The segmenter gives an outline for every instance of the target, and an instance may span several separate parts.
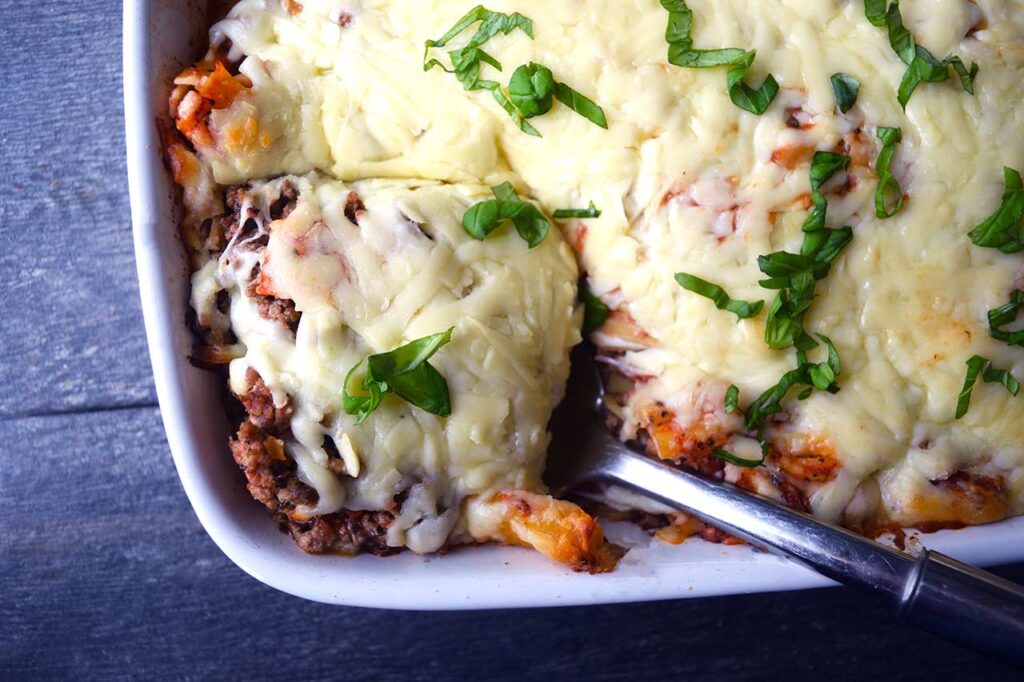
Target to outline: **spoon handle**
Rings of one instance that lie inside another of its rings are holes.
[[[916,626],[1020,668],[1024,668],[1024,589],[1007,580],[934,551],[924,550],[918,556],[913,573],[899,604],[901,618]]]
[[[887,596],[906,620],[924,629],[1017,666],[1024,666],[1024,588],[935,552],[925,550],[916,557],[741,490],[727,483],[708,480],[682,471],[639,454],[608,435],[601,444],[601,455],[591,459],[585,479],[621,485],[691,514],[768,551],[792,559],[836,581],[867,588]]]

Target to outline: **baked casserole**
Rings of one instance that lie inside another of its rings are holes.
[[[656,457],[871,535],[912,526],[924,530],[993,522],[1024,512],[1024,401],[1017,397],[1024,361],[1017,311],[1024,305],[1024,190],[1018,170],[1024,166],[1024,2],[994,0],[910,2],[823,0],[506,0],[475,6],[452,0],[242,0],[210,28],[209,51],[174,80],[165,156],[182,193],[181,233],[191,263],[196,363],[222,372],[241,409],[230,449],[253,494],[307,552],[431,553],[462,544],[493,542],[530,546],[579,570],[610,571],[620,555],[589,512],[547,494],[542,481],[550,414],[564,392],[570,349],[587,337],[606,372],[606,423]],[[731,539],[683,513],[602,512],[637,519],[666,541]]]

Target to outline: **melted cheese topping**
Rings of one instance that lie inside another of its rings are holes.
[[[246,353],[230,365],[231,389],[240,396],[248,392],[247,369],[256,369],[280,406],[288,399],[293,409],[289,453],[298,464],[299,477],[319,493],[317,507],[300,511],[310,516],[348,509],[385,509],[400,491],[410,491],[388,540],[421,552],[437,550],[452,530],[462,497],[494,489],[543,490],[540,478],[548,439],[546,424],[568,378],[568,350],[579,341],[579,316],[575,310],[577,269],[569,247],[555,234],[533,250],[511,229],[500,229],[484,243],[471,238],[461,226],[461,216],[471,204],[491,196],[486,187],[371,180],[347,185],[311,174],[254,186],[250,201],[264,216],[284,180],[299,191],[295,209],[266,227],[270,242],[258,256],[240,243],[229,247],[222,258],[198,270],[192,279],[196,310],[209,310],[219,288],[231,295],[230,322]],[[452,403],[452,416],[440,419],[390,395],[362,425],[342,409],[343,382],[349,370],[367,356],[454,326],[452,340],[430,360],[448,382]],[[281,298],[291,299],[302,314],[296,333],[261,315],[256,300],[244,293],[256,273]],[[336,445],[348,475],[338,477],[328,470],[327,437]],[[363,202],[351,221],[345,211],[353,195]]]
[[[641,428],[638,406],[653,401],[670,407],[684,427],[702,415],[709,399],[719,404],[719,425],[728,435],[739,429],[739,417],[720,414],[721,395],[734,382],[746,403],[795,365],[793,353],[769,350],[763,342],[764,317],[741,321],[677,286],[671,275],[682,270],[717,282],[739,299],[771,298],[758,282],[757,255],[798,248],[809,196],[808,165],[813,150],[840,150],[852,157],[850,173],[829,185],[829,225],[852,225],[855,238],[817,289],[807,331],[831,335],[843,359],[842,391],[786,403],[787,421],[769,430],[774,445],[792,454],[825,447],[840,463],[835,474],[806,488],[813,511],[829,520],[866,505],[872,516],[908,524],[936,518],[928,504],[938,481],[962,470],[1004,479],[1012,513],[1024,512],[1024,400],[1013,400],[999,386],[978,385],[967,417],[952,419],[968,356],[977,353],[1022,377],[1024,354],[987,336],[986,311],[1001,304],[1022,275],[1021,258],[973,246],[965,234],[999,204],[1002,166],[1024,166],[1024,129],[1018,109],[1024,95],[1024,3],[1017,1],[922,0],[904,3],[904,20],[918,41],[940,57],[953,52],[981,67],[973,98],[953,83],[922,84],[903,112],[894,96],[904,70],[884,32],[865,21],[862,3],[833,0],[692,0],[695,42],[701,48],[739,46],[758,50],[751,83],[772,72],[783,90],[763,117],[751,116],[728,101],[724,69],[682,69],[666,63],[665,12],[655,0],[493,0],[488,9],[521,13],[535,20],[533,40],[520,32],[494,38],[486,48],[505,65],[502,81],[521,63],[538,62],[604,108],[610,129],[600,129],[561,105],[532,121],[543,137],[524,136],[485,91],[467,93],[450,73],[422,70],[424,40],[441,36],[470,6],[453,0],[306,0],[293,16],[276,0],[244,0],[212,32],[214,43],[229,41],[253,92],[210,118],[216,144],[198,148],[219,183],[316,169],[344,180],[414,177],[460,183],[518,182],[547,209],[597,203],[601,218],[564,224],[596,291],[633,327],[630,335],[606,325],[597,340],[625,352],[615,362],[624,375],[641,378],[622,410],[626,434]],[[308,220],[272,238],[274,280],[306,311],[299,343],[327,345],[333,368],[344,368],[360,354],[330,334],[342,335],[340,317],[323,303],[335,291],[335,302],[347,323],[376,350],[460,321],[452,302],[429,303],[428,291],[455,292],[450,252],[421,242],[395,208],[370,210],[382,226],[378,243],[352,241],[337,218],[336,191],[321,185]],[[556,393],[565,369],[545,351],[522,368],[506,357],[494,371],[471,349],[496,331],[475,312],[476,322],[460,322],[458,351],[439,355],[439,363],[466,362],[467,382],[503,387],[430,437],[474,444],[456,477],[473,479],[480,454],[507,446],[507,433],[490,442],[511,404],[497,396]],[[325,214],[333,238],[358,245],[351,264],[367,276],[385,277],[379,290],[346,283],[337,262],[307,273],[295,258],[275,256],[315,215]],[[391,452],[380,466],[363,457],[370,479],[411,455],[396,453],[424,436],[422,413],[390,412],[350,433],[355,451]],[[882,221],[873,212],[878,126],[899,126],[904,134],[892,168],[908,198],[901,214]],[[564,326],[572,273],[551,237],[543,248],[550,282],[561,282],[560,316],[549,311],[530,328],[537,341],[560,352],[573,340]],[[407,248],[439,262],[411,286],[363,254]],[[444,210],[451,250],[468,249],[489,264],[516,241],[475,244],[458,234],[457,219],[468,190],[459,187]],[[296,366],[287,387],[326,409],[341,379]],[[863,83],[857,106],[845,116],[836,111],[828,77],[842,70]],[[488,454],[484,481],[504,480],[513,469]],[[537,301],[504,297],[526,320],[538,312]],[[543,409],[526,417],[534,443],[543,441]],[[528,454],[512,449],[538,470],[542,444]],[[389,301],[396,314],[380,317],[382,301]],[[269,365],[271,386],[286,386]],[[538,296],[542,285],[515,289]],[[559,370],[538,379],[541,367]]]

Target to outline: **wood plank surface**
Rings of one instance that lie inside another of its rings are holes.
[[[265,587],[235,568],[207,538],[191,511],[174,473],[156,408],[0,420],[0,440],[17,446],[4,454],[0,487],[0,573],[4,584],[0,608],[0,679],[40,677],[244,679],[248,678],[377,680],[382,679],[619,679],[754,680],[786,677],[793,680],[957,679],[1011,680],[1015,674],[933,637],[893,622],[875,603],[850,590],[836,589],[615,606],[455,613],[414,613],[326,606],[305,602]],[[1022,581],[1024,565],[1003,572]]]
[[[277,593],[245,575],[223,556],[199,526],[177,480],[155,405],[135,282],[124,163],[120,79],[120,4],[62,0],[0,0],[5,27],[8,86],[0,100],[0,309],[0,680],[87,679],[489,680],[493,679],[684,680],[1013,680],[1021,675],[893,621],[871,600],[844,589],[599,607],[457,613],[411,613],[322,606]],[[1024,564],[1001,569],[1009,578],[1024,582]]]
[[[0,309],[4,310],[0,367],[0,415],[42,414],[57,411],[155,404],[135,279],[125,170],[120,45],[121,3],[1,0],[0,18],[15,29],[5,36],[7,72],[12,84],[0,98],[0,136],[3,158],[0,173]]]

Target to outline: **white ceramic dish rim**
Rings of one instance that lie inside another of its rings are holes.
[[[189,340],[183,321],[187,287],[183,261],[174,228],[173,189],[161,161],[156,119],[164,104],[161,87],[173,67],[199,51],[195,28],[204,16],[204,3],[169,0],[124,0],[124,90],[128,167],[135,251],[146,330],[159,401],[167,437],[184,490],[208,535],[234,563],[258,580],[287,593],[325,603],[404,609],[460,609],[594,604],[798,589],[834,584],[805,568],[744,547],[725,547],[694,541],[677,547],[644,542],[630,552],[616,573],[598,576],[575,574],[527,550],[497,547],[468,548],[440,557],[419,557],[407,553],[386,559],[309,556],[296,549],[288,537],[276,531],[265,511],[250,500],[224,445],[227,432],[214,379],[187,363]],[[1024,517],[994,525],[920,536],[920,543],[982,566],[1024,559]]]

